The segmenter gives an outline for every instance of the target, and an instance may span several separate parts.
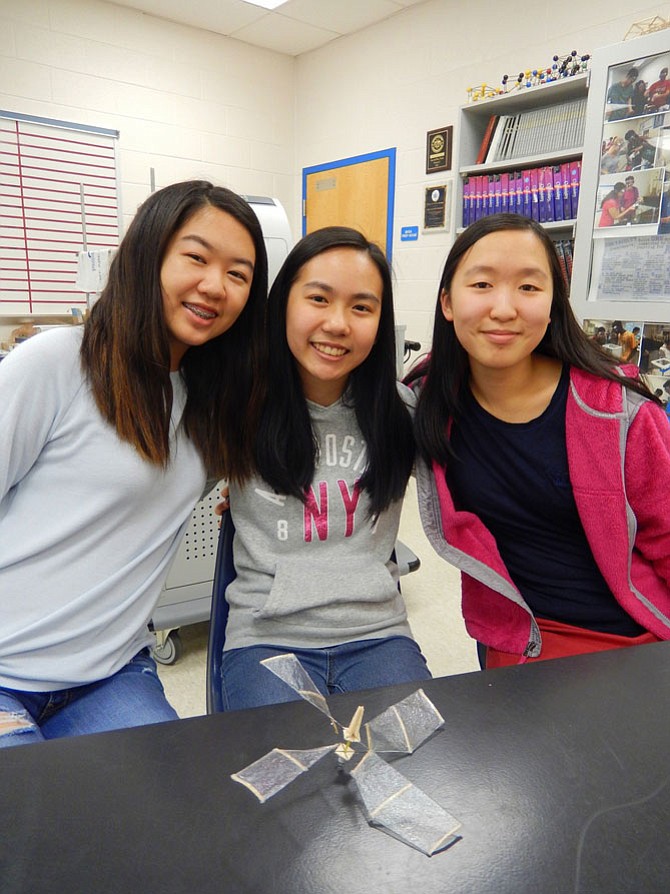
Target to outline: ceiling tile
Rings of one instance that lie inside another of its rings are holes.
[[[277,13],[288,18],[306,23],[343,34],[351,33],[388,17],[401,10],[402,6],[392,0],[340,0],[336,3],[325,3],[321,0],[291,0],[278,9]]]
[[[387,18],[409,6],[426,0],[290,0],[273,12],[240,0],[200,0],[196,3],[187,4],[182,0],[113,0],[117,4],[177,23],[202,29],[228,36],[262,47],[290,55],[295,55],[315,49],[342,35],[352,33]]]
[[[231,36],[237,39],[290,55],[296,55],[316,48],[340,36],[337,32],[327,30],[286,18],[276,13],[272,13],[251,24],[233,32]]]
[[[183,0],[114,0],[117,4],[145,12],[163,19],[208,30],[228,36],[233,31],[259,20],[270,13],[266,10],[249,4],[240,0],[208,0],[190,5],[184,4]]]

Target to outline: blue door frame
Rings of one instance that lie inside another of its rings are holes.
[[[307,177],[312,174],[319,173],[364,162],[387,158],[389,162],[388,190],[387,195],[387,219],[386,234],[387,258],[390,264],[392,258],[394,211],[395,183],[396,148],[390,148],[385,150],[351,157],[302,169],[302,205],[303,209],[302,222],[302,235],[306,235],[306,215],[304,211],[306,205]]]

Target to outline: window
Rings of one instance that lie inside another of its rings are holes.
[[[86,308],[87,296],[76,285],[79,253],[84,250],[94,251],[117,247],[119,238],[120,220],[117,194],[116,131],[87,127],[0,111],[0,315],[69,313],[72,306]]]

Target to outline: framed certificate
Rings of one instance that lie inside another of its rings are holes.
[[[427,133],[426,148],[426,174],[451,170],[453,134],[453,126],[448,126],[432,130]]]
[[[435,232],[447,230],[449,224],[449,184],[441,184],[425,188],[424,197],[423,231]]]

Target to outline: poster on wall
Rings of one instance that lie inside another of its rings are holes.
[[[666,170],[670,159],[670,51],[609,67],[603,122],[600,168],[594,225],[594,238],[630,238],[667,232],[669,215]]]
[[[610,301],[632,301],[639,302],[654,301],[670,302],[670,237],[643,236],[635,239],[621,238],[604,240],[594,243],[592,266],[592,281],[598,299]]]
[[[593,245],[589,300],[651,302],[670,302],[670,135],[670,50],[609,66],[607,73],[595,212],[592,223]]]

